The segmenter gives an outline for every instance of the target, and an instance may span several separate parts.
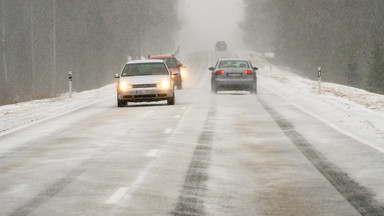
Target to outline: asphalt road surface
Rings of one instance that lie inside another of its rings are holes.
[[[183,55],[182,63],[187,66],[188,74],[182,90],[176,90],[176,105],[168,106],[166,102],[148,103],[130,103],[128,107],[116,108],[116,94],[94,105],[33,125],[0,137],[1,146],[9,146],[0,150],[0,215],[32,215],[36,216],[73,215],[236,215],[244,216],[253,215],[320,215],[352,216],[357,215],[384,215],[383,204],[376,200],[372,191],[348,175],[342,164],[338,164],[338,155],[325,144],[320,143],[317,133],[326,134],[328,142],[360,146],[358,142],[342,134],[285,101],[259,84],[257,96],[246,92],[229,92],[211,93],[208,67],[213,66],[218,57],[232,57],[230,53],[197,52]],[[363,147],[357,147],[366,154],[376,154]],[[381,156],[373,162],[384,164]]]

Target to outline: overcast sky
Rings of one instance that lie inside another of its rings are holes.
[[[193,50],[212,50],[216,41],[222,40],[226,41],[228,45],[228,49],[235,49],[240,46],[242,37],[239,29],[237,23],[241,21],[243,12],[242,0],[180,0],[180,16],[183,21],[183,27],[178,35],[178,43],[181,49],[192,51]]]

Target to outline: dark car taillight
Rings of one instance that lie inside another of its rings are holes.
[[[255,73],[253,71],[249,70],[245,70],[244,73],[248,75],[253,75]]]
[[[216,75],[221,75],[225,73],[224,70],[218,70],[220,71],[216,71],[215,74]]]

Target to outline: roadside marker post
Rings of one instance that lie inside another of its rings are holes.
[[[318,93],[321,94],[321,67],[318,67]]]
[[[69,77],[68,75],[69,81],[69,97],[72,98],[72,71],[69,71]]]

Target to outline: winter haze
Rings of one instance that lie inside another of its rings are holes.
[[[209,216],[288,216],[321,216],[325,215],[356,216],[384,215],[384,0],[90,0],[0,0],[0,216],[104,215]],[[225,41],[229,48],[214,46],[217,41]],[[149,55],[165,61],[147,59]]]
[[[230,49],[240,48],[239,47],[242,43],[242,34],[237,23],[241,21],[243,13],[243,0],[228,0],[224,1],[220,0],[183,0],[179,2],[179,12],[182,23],[180,32],[177,41],[182,49],[191,50],[212,50],[216,42],[222,40],[226,41]]]

